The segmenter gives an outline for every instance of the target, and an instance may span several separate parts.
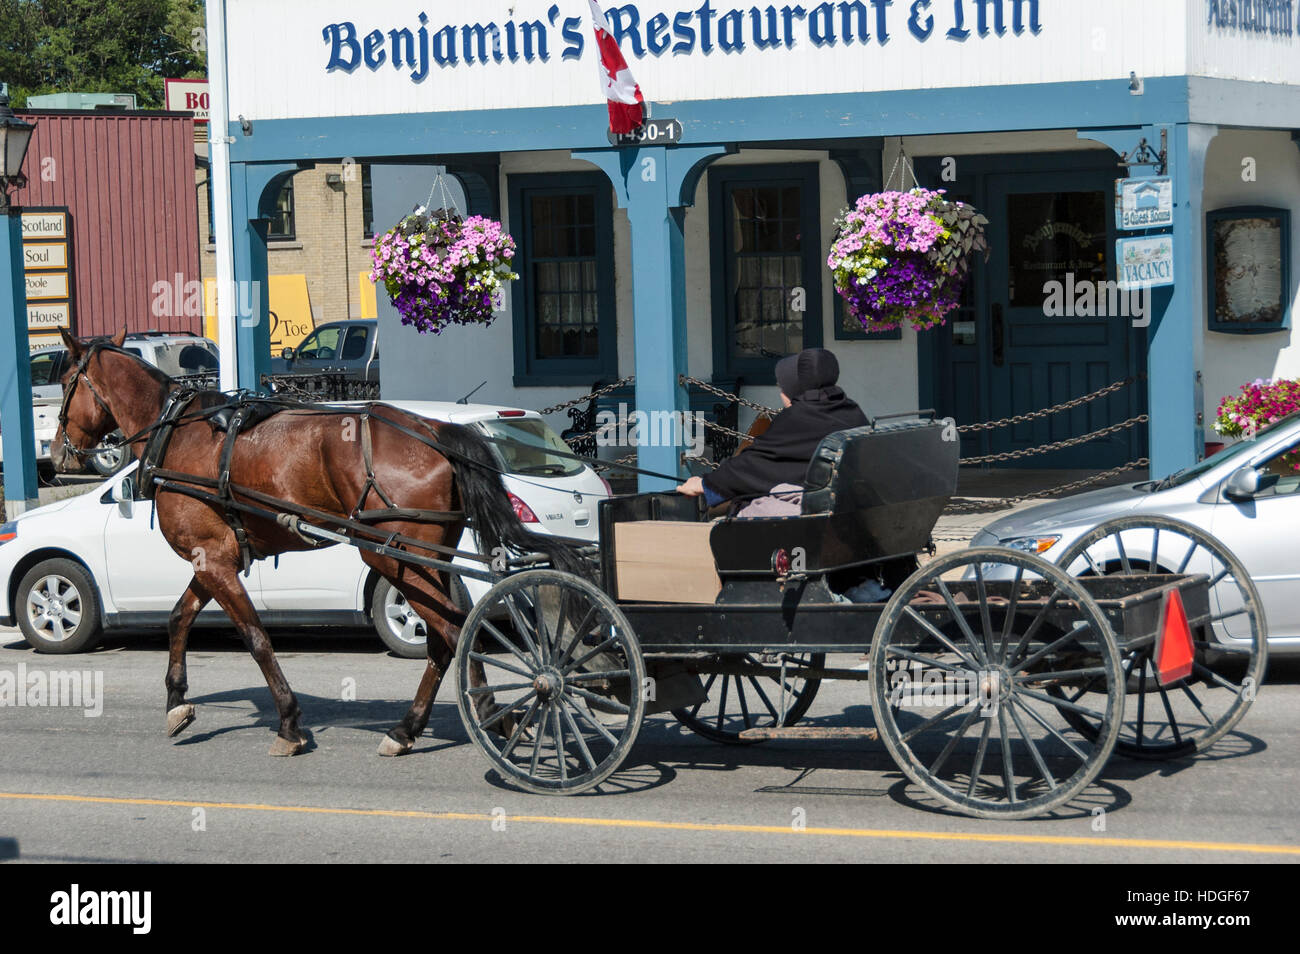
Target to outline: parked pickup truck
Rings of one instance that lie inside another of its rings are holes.
[[[378,347],[377,320],[347,320],[324,324],[316,328],[295,348],[284,348],[279,358],[272,358],[271,369],[272,374],[305,374],[329,371],[344,371],[351,379],[379,382],[380,364]]]

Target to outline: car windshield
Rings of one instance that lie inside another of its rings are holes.
[[[543,420],[534,419],[500,419],[481,422],[479,426],[491,438],[509,473],[534,476],[569,476],[580,472],[583,465],[572,458],[558,455],[572,453],[566,444]]]
[[[1192,466],[1168,476],[1154,485],[1154,490],[1180,486],[1196,479],[1213,469],[1231,461],[1248,458],[1254,454],[1261,438],[1269,437],[1277,429],[1300,421],[1300,411],[1286,417],[1260,430],[1254,438],[1242,440],[1229,446]]]
[[[58,383],[58,379],[54,373],[57,366],[60,352],[55,351],[36,355],[31,360],[31,383],[33,387],[43,386]]]

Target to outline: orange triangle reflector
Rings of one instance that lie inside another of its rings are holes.
[[[1160,685],[1165,686],[1190,676],[1193,668],[1194,651],[1192,637],[1184,605],[1179,590],[1175,588],[1167,591],[1162,612],[1162,625],[1157,638],[1155,660]]]

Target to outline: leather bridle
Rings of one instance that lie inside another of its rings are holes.
[[[58,417],[58,421],[63,438],[62,445],[63,453],[81,459],[114,452],[118,446],[84,449],[78,448],[70,441],[67,428],[69,407],[78,385],[83,379],[100,409],[113,418],[113,413],[86,373],[89,362],[96,354],[105,349],[118,350],[105,341],[91,343],[83,353],[75,368],[73,377],[64,393]]]

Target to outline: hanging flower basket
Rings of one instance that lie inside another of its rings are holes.
[[[516,244],[498,221],[478,216],[465,217],[444,208],[430,213],[421,207],[374,241],[370,279],[376,283],[382,282],[403,321],[421,332],[439,333],[451,324],[490,325],[499,296],[507,283],[520,277],[511,268]]]
[[[1220,401],[1214,426],[1217,433],[1224,436],[1251,439],[1262,429],[1300,410],[1300,380],[1278,379],[1274,380],[1258,379],[1240,387],[1240,395],[1225,397]],[[1295,472],[1300,472],[1300,450],[1282,455],[1282,465]]]
[[[848,311],[868,332],[896,329],[906,322],[921,330],[942,324],[948,312],[957,307],[974,253],[988,250],[983,230],[988,220],[969,205],[944,198],[944,192],[915,188],[907,192],[889,191],[862,196],[836,220],[837,233],[827,262]]]

